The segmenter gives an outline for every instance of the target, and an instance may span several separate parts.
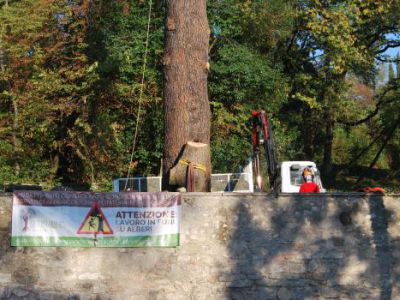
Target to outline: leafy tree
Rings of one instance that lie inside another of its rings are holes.
[[[49,128],[54,120],[47,113],[53,108],[45,100],[45,96],[40,92],[47,87],[53,88],[52,83],[56,83],[51,76],[47,76],[46,70],[51,69],[51,62],[48,58],[48,42],[54,37],[50,31],[51,25],[57,26],[57,21],[51,13],[60,8],[55,5],[49,5],[41,1],[22,1],[3,6],[0,12],[2,27],[1,36],[3,56],[1,79],[1,112],[2,134],[0,150],[2,155],[1,165],[3,180],[15,182],[24,181],[36,183],[53,179],[55,171],[50,168],[49,162],[42,158],[50,151],[46,145],[52,145],[53,133]]]
[[[145,69],[143,74],[144,59],[146,50],[146,39],[149,8],[149,2],[137,1],[125,1],[119,2],[101,1],[92,11],[91,17],[94,21],[91,26],[88,40],[90,47],[89,58],[98,63],[96,70],[100,79],[96,82],[97,130],[101,130],[95,139],[99,139],[106,148],[110,158],[99,167],[108,179],[112,176],[126,177],[129,166],[133,171],[129,174],[158,174],[162,150],[162,135],[163,121],[161,95],[163,40],[163,20],[164,8],[161,2],[156,2],[151,9],[148,46]],[[132,153],[132,166],[129,165]],[[138,134],[135,140],[135,130]]]
[[[324,169],[328,173],[332,168],[332,150],[335,128],[338,121],[345,112],[346,107],[343,103],[344,96],[348,89],[346,82],[348,74],[352,73],[361,78],[367,83],[371,83],[374,79],[375,65],[375,59],[384,60],[384,53],[387,48],[396,46],[393,40],[388,39],[388,34],[398,30],[398,3],[393,1],[320,1],[298,1],[298,15],[295,29],[292,36],[288,41],[284,53],[289,58],[285,60],[286,71],[291,77],[292,88],[290,98],[293,102],[287,107],[293,111],[302,111],[303,119],[303,138],[305,146],[304,152],[311,158],[322,152]],[[314,145],[324,145],[320,150]]]
[[[134,1],[127,1],[120,3],[92,3],[88,1],[59,3],[54,1],[27,0],[13,3],[1,10],[3,28],[1,37],[3,53],[1,87],[2,156],[1,165],[4,182],[34,182],[52,185],[59,181],[70,184],[91,184],[93,189],[103,182],[109,184],[111,176],[123,174],[129,164],[130,151],[137,112],[146,29],[148,8],[146,4]],[[159,80],[162,37],[161,19],[162,9],[158,16],[152,17],[151,31],[154,35],[150,48],[152,53],[146,73],[147,79],[143,94],[142,117],[139,124],[144,130],[139,130],[139,141],[134,158],[143,161],[137,170],[153,172],[158,168],[161,149],[161,113]],[[131,41],[131,32],[138,33]]]
[[[209,90],[213,116],[212,129],[212,153],[213,171],[218,172],[231,172],[237,170],[246,163],[246,159],[251,155],[251,111],[263,109],[274,124],[277,143],[281,154],[288,154],[291,150],[292,142],[296,134],[279,121],[278,113],[287,96],[287,81],[282,72],[282,65],[274,59],[276,44],[289,35],[291,26],[290,5],[277,1],[240,1],[228,0],[226,1],[209,1],[209,17],[212,31],[211,36]]]
[[[208,18],[211,31],[209,53],[209,96],[212,112],[211,143],[214,172],[237,171],[251,153],[250,111],[263,108],[274,126],[275,137],[281,159],[308,159],[323,163],[326,172],[332,169],[334,163],[350,169],[356,165],[391,168],[388,180],[398,176],[399,133],[396,118],[399,114],[398,96],[399,60],[386,55],[387,49],[399,47],[399,1],[309,0],[305,1],[251,0],[208,0]],[[146,48],[149,1],[135,0],[105,1],[83,1],[7,0],[0,3],[0,182],[40,183],[49,186],[59,183],[85,185],[94,189],[110,189],[111,178],[137,174],[159,174],[163,145],[162,79],[165,1],[152,1],[145,78],[142,85],[143,65]],[[396,63],[396,75],[392,66],[391,81],[387,82],[387,72],[380,80],[381,68]]]

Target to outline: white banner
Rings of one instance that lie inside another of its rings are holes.
[[[12,246],[55,246],[78,247],[175,247],[179,245],[179,228],[181,197],[179,193],[99,193],[65,192],[20,191],[13,194],[12,237],[11,242]]]

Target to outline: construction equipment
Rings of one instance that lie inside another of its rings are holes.
[[[261,146],[263,144],[267,163],[267,170],[269,181],[269,185],[274,192],[293,193],[298,193],[303,182],[302,172],[306,167],[313,171],[314,181],[320,188],[321,192],[327,191],[323,188],[319,172],[314,162],[308,161],[285,161],[279,164],[275,148],[272,126],[267,120],[265,111],[252,111],[253,121],[253,148],[255,176],[255,191],[263,191],[263,179],[261,171],[260,152],[261,154]]]
[[[279,190],[279,175],[277,158],[275,152],[275,148],[271,126],[269,129],[265,111],[252,111],[253,121],[253,147],[255,170],[255,174],[256,190],[261,192],[263,188],[263,181],[261,172],[260,151],[261,151],[260,146],[263,145],[265,150],[268,168],[268,174],[270,186],[275,190]]]

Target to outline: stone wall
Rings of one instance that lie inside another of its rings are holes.
[[[11,198],[9,194],[0,195],[0,299],[183,299],[300,299],[400,299],[400,196],[386,196],[355,194],[282,195],[278,198],[263,194],[193,194],[184,195],[181,229],[181,246],[175,249],[157,248],[140,249],[110,248],[10,248]]]

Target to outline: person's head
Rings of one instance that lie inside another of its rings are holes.
[[[302,175],[305,182],[312,182],[313,180],[313,173],[311,169],[309,168],[305,168]]]
[[[313,179],[312,175],[306,175],[304,178],[305,182],[309,182],[308,183],[313,181]]]

